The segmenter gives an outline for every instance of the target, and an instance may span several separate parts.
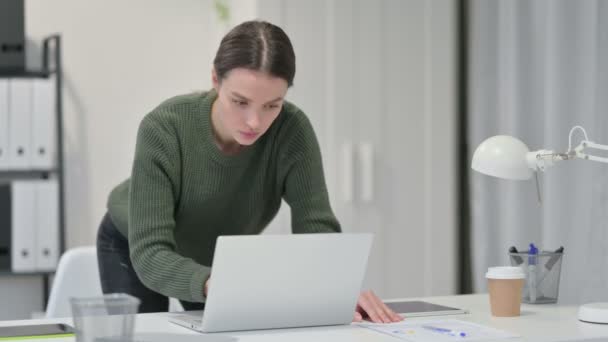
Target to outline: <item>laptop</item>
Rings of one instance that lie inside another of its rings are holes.
[[[205,309],[202,315],[197,312],[170,315],[170,322],[201,332],[217,332],[351,324],[361,288],[373,238],[372,234],[329,233],[325,234],[261,235],[221,236],[217,241]]]

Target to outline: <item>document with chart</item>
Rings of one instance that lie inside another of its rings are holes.
[[[415,342],[468,341],[475,341],[518,338],[519,335],[477,324],[465,321],[453,319],[443,319],[441,320],[414,320],[388,324],[384,324],[362,323],[357,325],[370,329],[396,337],[406,341]]]

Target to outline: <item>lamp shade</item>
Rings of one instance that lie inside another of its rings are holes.
[[[501,135],[488,138],[477,147],[474,153],[472,161],[472,169],[484,174],[505,179],[526,180],[531,178],[533,174],[533,170],[528,166],[527,157],[529,150],[527,146],[520,140],[511,136]]]

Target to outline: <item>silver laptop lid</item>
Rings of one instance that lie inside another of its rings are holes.
[[[218,239],[213,262],[211,280],[203,318],[202,331],[209,332],[346,324],[351,323],[361,287],[373,238],[372,234],[334,234],[259,235],[223,236]]]

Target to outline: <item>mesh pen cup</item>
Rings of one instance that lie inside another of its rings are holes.
[[[111,294],[103,296],[86,298],[70,298],[77,342],[129,342],[133,340],[133,335],[135,323],[135,319],[140,302],[140,300],[132,296],[125,294]]]
[[[537,254],[531,254],[527,252],[513,253],[509,253],[512,266],[516,266],[521,267],[526,274],[526,278],[522,294],[522,302],[532,304],[556,303],[558,299],[560,275],[563,253],[557,252],[542,251]]]

